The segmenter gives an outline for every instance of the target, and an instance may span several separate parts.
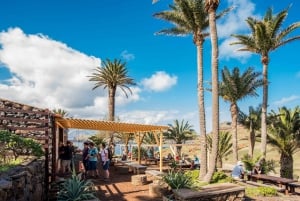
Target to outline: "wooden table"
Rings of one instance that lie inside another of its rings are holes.
[[[269,182],[273,184],[278,185],[281,187],[283,184],[285,187],[285,194],[287,195],[291,192],[293,192],[293,187],[289,184],[296,182],[296,180],[285,178],[273,176],[271,176],[263,174],[252,174],[254,175],[250,175],[251,180],[254,181],[260,180],[261,181]]]

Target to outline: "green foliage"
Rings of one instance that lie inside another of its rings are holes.
[[[61,185],[61,189],[58,193],[57,200],[60,201],[78,201],[94,199],[96,198],[94,190],[94,186],[92,182],[89,180],[81,180],[80,176],[78,175],[73,174],[71,178],[68,179]]]
[[[167,183],[171,189],[188,188],[190,188],[192,186],[192,182],[191,177],[187,174],[184,173],[180,171],[176,172],[177,171],[170,171],[165,175],[163,177],[163,181]]]
[[[242,158],[243,164],[244,162],[245,170],[250,171],[252,171],[255,166],[256,163],[259,163],[261,167],[262,171],[265,174],[269,174],[267,173],[272,172],[276,173],[275,169],[276,165],[276,164],[275,160],[271,159],[272,160],[262,160],[261,156],[260,155],[256,157],[252,157],[247,154],[245,154]]]
[[[1,155],[2,155],[7,151],[12,151],[16,159],[21,155],[33,155],[39,157],[43,156],[44,152],[40,144],[34,140],[33,139],[25,138],[7,131],[1,129],[0,133]]]
[[[92,141],[92,143],[93,141],[95,145],[98,149],[100,145],[101,145],[104,141],[105,143],[104,138],[100,137],[96,135],[92,135],[94,136],[90,136],[88,139]]]
[[[232,182],[232,178],[228,176],[223,172],[221,171],[216,171],[218,172],[214,172],[213,177],[212,175],[211,183],[219,183]]]
[[[232,153],[232,141],[231,143],[232,135],[227,131],[220,131],[219,134],[219,143],[217,157],[218,161],[222,167],[222,162],[225,157]],[[212,139],[211,135],[207,135],[208,148],[211,152],[212,148]]]
[[[10,161],[6,163],[1,165],[0,168],[0,173],[3,172],[4,172],[10,169],[15,167],[23,162],[23,160],[19,158],[18,159]]]
[[[277,190],[275,188],[269,187],[246,187],[245,192],[246,192],[246,196],[250,197],[265,196],[276,196],[277,194]]]
[[[143,147],[140,147],[140,154],[141,158],[143,158],[147,157],[147,149]],[[137,158],[138,156],[138,148],[137,147],[133,147],[132,150],[132,154],[133,158]]]
[[[199,179],[199,175],[200,171],[198,170],[189,170],[184,173],[192,179],[190,180],[194,180],[192,181],[197,180]]]

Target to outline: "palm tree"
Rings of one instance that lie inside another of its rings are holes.
[[[280,155],[280,176],[287,178],[293,178],[293,154],[300,150],[300,109],[298,105],[295,109],[288,109],[285,107],[279,108],[278,113],[272,110],[270,116],[269,114],[269,119],[270,123],[268,127],[269,132],[268,133],[268,143],[273,146],[279,151]]]
[[[212,81],[211,79],[212,85],[212,148],[209,166],[210,167],[207,173],[204,178],[204,181],[208,182],[210,181],[215,170],[217,159],[218,148],[219,140],[219,91],[218,82],[219,84],[218,77],[218,41],[216,21],[216,11],[219,5],[220,1],[221,0],[206,0],[205,3],[205,8],[208,13],[209,17],[209,22],[211,42],[212,48],[211,63]]]
[[[219,138],[218,154],[217,159],[217,167],[222,167],[223,161],[223,159],[227,156],[232,153],[232,141],[231,143],[232,138],[231,134],[228,132],[224,131],[220,131]],[[212,148],[212,138],[209,134],[207,137],[208,147],[208,148],[211,152]]]
[[[202,164],[200,172],[200,178],[203,178],[207,171],[207,162],[206,131],[204,98],[203,75],[203,46],[205,39],[209,34],[204,30],[208,29],[209,22],[208,21],[208,15],[205,8],[204,0],[174,0],[174,5],[170,5],[170,10],[161,12],[154,14],[154,17],[165,20],[174,24],[174,27],[167,29],[162,30],[157,33],[158,34],[174,35],[179,36],[191,34],[193,35],[193,42],[197,48],[197,55],[198,87],[198,104],[200,125],[201,143],[201,156]],[[219,18],[226,14],[230,9],[227,9],[219,14],[218,14],[216,18]]]
[[[184,144],[186,140],[190,140],[195,138],[195,133],[194,129],[192,129],[193,126],[188,123],[190,122],[186,121],[186,123],[183,119],[180,123],[178,120],[174,120],[173,126],[172,124],[169,124],[169,128],[170,127],[167,132],[164,133],[165,138],[168,139],[173,140],[176,144],[180,144]],[[181,154],[181,150],[182,146],[178,146],[178,145],[176,146],[177,150],[177,154],[180,156]]]
[[[159,146],[158,141],[157,143],[158,137],[156,140],[155,135],[153,132],[147,132],[144,137],[143,140],[144,143],[148,145],[156,145]],[[154,153],[154,147],[152,146],[149,149],[148,147],[150,154],[150,156],[153,156],[153,158],[155,154]],[[147,156],[149,157],[149,155]]]
[[[123,144],[124,142],[125,146],[125,152],[127,156],[129,152],[128,143],[129,145],[129,141],[134,140],[134,133],[118,133],[116,137],[120,139]]]
[[[262,20],[255,19],[250,17],[246,20],[251,30],[251,35],[231,35],[239,40],[231,44],[235,45],[242,45],[242,47],[238,50],[243,51],[247,51],[259,54],[261,57],[261,62],[263,66],[263,82],[264,80],[263,91],[262,113],[261,118],[261,150],[264,157],[266,157],[266,152],[267,126],[266,121],[267,117],[268,95],[268,65],[270,60],[269,56],[270,52],[275,50],[280,47],[290,42],[295,40],[300,39],[300,36],[294,36],[287,38],[293,31],[300,27],[300,22],[293,23],[286,28],[281,30],[281,27],[288,14],[288,8],[280,12],[276,15],[273,15],[273,9],[269,8],[266,13]]]
[[[69,113],[67,111],[60,108],[56,109],[53,109],[52,112],[55,112],[53,113],[58,114],[62,117],[68,117],[69,115]]]
[[[115,119],[115,97],[116,91],[118,87],[122,90],[124,94],[128,97],[127,91],[129,91],[132,95],[132,92],[129,86],[131,85],[135,85],[136,84],[133,79],[128,76],[128,72],[126,68],[126,63],[119,60],[115,59],[112,61],[108,59],[107,60],[103,62],[103,67],[97,67],[92,75],[87,77],[90,77],[89,81],[95,82],[95,87],[94,85],[93,90],[99,87],[103,87],[104,89],[108,88],[108,100],[109,98],[108,105],[109,115],[108,120],[110,121],[114,121]],[[111,133],[110,136],[110,144],[113,143],[113,133]]]
[[[237,130],[237,123],[238,115],[239,111],[237,103],[240,100],[244,99],[249,96],[258,96],[255,90],[263,84],[263,80],[259,78],[262,73],[256,72],[255,73],[253,68],[247,68],[242,74],[237,66],[230,73],[229,68],[225,67],[222,71],[222,81],[219,85],[220,89],[220,96],[226,101],[230,102],[230,108],[231,116],[232,120],[231,125],[233,131],[232,136],[233,134],[233,159],[235,163],[238,161],[238,153]]]
[[[248,154],[252,159],[255,143],[255,133],[260,129],[261,117],[261,106],[259,106],[256,108],[255,109],[251,106],[250,105],[248,115],[247,115],[241,111],[239,111],[238,122],[248,129],[249,129],[249,149]]]

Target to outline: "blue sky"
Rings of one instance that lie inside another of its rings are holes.
[[[101,65],[101,60],[118,58],[126,61],[129,74],[139,84],[132,88],[133,94],[128,99],[121,93],[117,93],[116,115],[124,122],[159,124],[166,124],[171,123],[176,119],[189,121],[197,131],[199,127],[196,88],[197,77],[196,68],[196,49],[190,36],[182,37],[174,37],[157,35],[153,33],[172,25],[152,17],[154,13],[167,9],[172,0],[161,0],[155,4],[148,0],[82,0],[72,1],[64,0],[40,1],[30,0],[24,1],[12,0],[1,2],[0,12],[0,97],[44,108],[61,108],[66,110],[73,116],[77,118],[103,119],[107,113],[107,95],[105,90],[99,89],[92,91],[93,83],[89,82],[87,76],[91,74],[96,66]],[[245,53],[236,52],[237,47],[227,45],[232,39],[229,34],[249,32],[245,20],[248,16],[260,18],[265,12],[268,7],[273,7],[276,13],[292,4],[287,18],[283,27],[300,20],[299,8],[300,2],[296,0],[275,1],[271,0],[222,0],[219,10],[232,6],[236,7],[231,13],[218,22],[218,30],[220,51],[219,66],[221,70],[225,66],[231,69],[237,65],[243,70],[250,66],[258,71],[262,69],[259,56]],[[269,67],[269,109],[275,109],[284,105],[291,108],[299,104],[300,94],[300,68],[299,57],[300,41],[296,41],[271,53],[271,61]],[[205,81],[210,82],[210,43],[209,38],[205,42],[204,57]],[[261,95],[256,98],[248,98],[239,102],[240,108],[246,112],[249,106],[256,106],[262,101],[261,89],[257,92]],[[230,121],[229,104],[223,102],[220,98],[220,121]],[[208,91],[205,95],[206,104],[208,131],[211,127],[211,98]],[[300,36],[300,29],[294,33]]]

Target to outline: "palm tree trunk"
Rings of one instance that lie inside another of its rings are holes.
[[[217,158],[219,139],[219,91],[218,82],[219,84],[218,77],[218,42],[216,22],[216,10],[218,6],[218,1],[214,2],[210,2],[207,2],[208,6],[209,19],[210,31],[212,47],[212,102],[212,150],[209,165],[210,163],[209,168],[207,173],[204,179],[204,181],[208,182],[211,180],[212,176],[215,171]]]
[[[236,164],[238,160],[238,150],[237,133],[237,122],[238,108],[236,103],[232,103],[230,107],[232,121],[231,125],[232,129],[232,137],[233,159],[234,163]]]
[[[111,121],[114,121],[115,115],[115,98],[116,88],[112,87],[108,89],[109,95],[109,100],[108,104],[109,114],[108,118],[110,118],[107,120]],[[114,132],[110,132],[110,140],[109,144],[111,145],[114,141],[114,135],[113,137]]]
[[[176,146],[177,153],[180,158],[181,158],[181,152],[182,146]]]
[[[286,178],[293,179],[293,157],[292,155],[288,155],[283,153],[281,153],[280,162],[280,176]]]
[[[217,159],[217,168],[222,168],[222,159],[223,158],[219,157]]]
[[[251,158],[253,157],[253,153],[255,144],[255,131],[252,126],[251,124],[253,123],[250,123],[250,127],[249,140],[249,149],[248,154]]]
[[[204,97],[203,76],[203,40],[199,40],[197,44],[197,59],[198,79],[198,107],[199,111],[200,129],[200,144],[201,156],[200,154],[201,162],[199,178],[201,181],[204,178],[207,172],[207,149],[206,130],[205,109],[204,101]]]
[[[267,121],[266,123],[267,117],[268,91],[268,56],[264,56],[262,59],[263,67],[263,100],[262,105],[261,124],[261,152],[263,157],[266,158],[267,140]]]

